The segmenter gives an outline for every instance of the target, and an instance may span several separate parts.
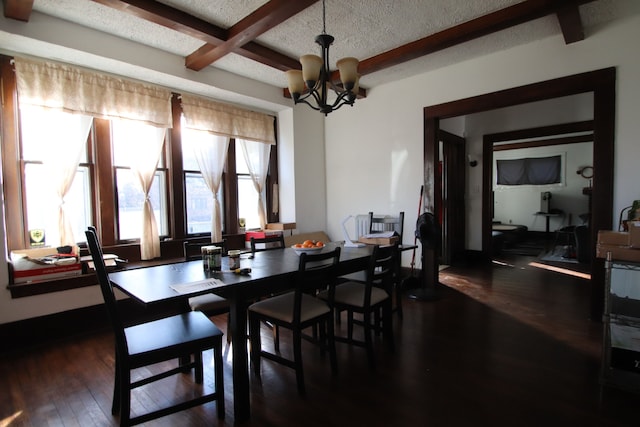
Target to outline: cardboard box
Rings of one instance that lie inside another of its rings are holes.
[[[598,244],[596,248],[596,258],[606,258],[608,252],[610,252],[613,260],[618,260],[636,262],[640,262],[640,249],[635,249],[628,246],[624,246],[604,245]]]
[[[399,241],[399,236],[383,237],[371,237],[361,236],[358,240],[359,242],[371,245],[392,245]]]
[[[266,229],[269,230],[291,230],[296,229],[296,223],[269,223],[267,224],[266,225]]]
[[[43,259],[53,256],[57,254],[56,248],[36,248],[38,249],[17,250],[11,252],[11,266],[13,283],[25,283],[48,280],[70,276],[82,275],[82,264],[78,261],[77,257],[70,257],[56,261],[52,260],[43,261]],[[74,252],[77,254],[77,247]]]
[[[603,245],[624,246],[628,246],[630,237],[628,232],[624,232],[605,230],[599,230],[598,233],[597,243]]]
[[[640,248],[640,221],[631,221],[628,223],[629,235],[629,246],[636,249]]]

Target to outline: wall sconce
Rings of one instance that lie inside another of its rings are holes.
[[[470,167],[476,167],[478,165],[478,161],[474,159],[472,161],[471,155],[468,155],[468,162]]]

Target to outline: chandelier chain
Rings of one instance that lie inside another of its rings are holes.
[[[322,4],[323,8],[323,34],[326,34],[326,7],[325,0],[323,0]]]

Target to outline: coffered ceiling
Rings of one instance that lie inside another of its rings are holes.
[[[361,85],[365,92],[369,88],[437,68],[539,39],[558,35],[558,44],[578,43],[600,24],[619,18],[624,12],[624,0],[365,0],[326,0],[326,31],[336,39],[331,49],[331,64],[341,57],[354,56],[360,60]],[[36,14],[48,15],[183,57],[186,68],[196,71],[213,67],[282,88],[286,87],[285,70],[299,68],[298,57],[307,53],[319,53],[320,49],[314,42],[314,37],[322,32],[322,1],[314,0],[93,0],[4,0],[4,14],[6,18],[29,22]]]

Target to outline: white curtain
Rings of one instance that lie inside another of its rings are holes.
[[[194,150],[194,154],[204,180],[213,197],[212,225],[211,242],[219,242],[223,240],[222,233],[222,216],[220,202],[217,198],[226,161],[229,142],[229,137],[216,135],[209,132],[196,130],[185,128],[183,134],[183,138],[188,138]]]
[[[60,111],[48,111],[44,115],[42,109],[31,107],[23,110],[23,114],[29,117],[30,122],[37,121],[37,126],[29,126],[23,129],[23,138],[27,139],[38,138],[46,138],[47,144],[41,144],[39,156],[45,169],[44,173],[47,179],[45,184],[56,197],[50,208],[52,210],[57,207],[57,214],[58,236],[52,235],[54,245],[76,245],[76,241],[65,203],[65,198],[73,183],[83,154],[93,118],[89,116],[65,113]],[[46,137],[42,132],[46,130]]]
[[[50,62],[45,62],[16,57],[15,64],[20,106],[31,105],[111,119],[121,118],[139,121],[156,126],[172,128],[171,102],[171,91],[154,85],[145,84],[76,67]]]
[[[262,227],[266,226],[266,217],[262,193],[268,167],[270,145],[275,144],[274,118],[266,114],[250,111],[233,106],[190,95],[182,95],[181,102],[186,128],[211,134],[210,143],[204,144],[201,152],[197,158],[203,176],[214,196],[214,212],[212,218],[212,241],[220,241],[222,237],[221,232],[221,218],[219,202],[216,198],[226,157],[229,138],[234,138],[249,141],[251,162],[247,161],[254,185],[258,192],[258,211]],[[266,150],[266,156],[262,151]]]
[[[233,106],[190,95],[181,95],[181,102],[187,128],[208,131],[218,135],[260,142],[275,145],[274,118],[266,114],[251,111]]]
[[[148,126],[140,122],[123,120],[118,123],[118,134],[132,136],[132,140],[126,143],[131,151],[128,157],[131,162],[128,166],[137,179],[144,194],[144,200],[140,241],[141,259],[146,260],[153,259],[161,256],[159,234],[157,224],[149,194],[161,154],[165,137],[166,129]],[[144,135],[144,138],[136,139],[140,135]]]
[[[254,187],[258,195],[258,206],[257,206],[260,223],[262,230],[266,227],[267,219],[263,192],[269,165],[269,158],[271,145],[259,142],[242,140],[237,140],[240,144]]]

